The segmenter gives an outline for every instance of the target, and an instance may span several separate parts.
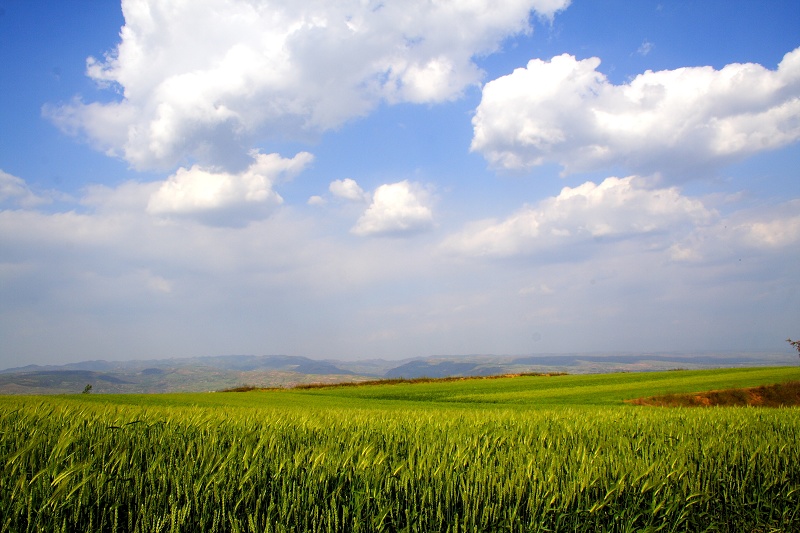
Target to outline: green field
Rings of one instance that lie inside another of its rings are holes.
[[[0,531],[422,531],[800,531],[800,410],[751,408],[669,409],[626,405],[623,400],[654,395],[762,385],[800,379],[800,368],[755,368],[743,369],[514,378],[235,393],[144,395],[82,395],[39,397],[0,397]]]

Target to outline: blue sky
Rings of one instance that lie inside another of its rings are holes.
[[[0,0],[0,363],[0,367],[100,359],[158,358],[236,353],[301,355],[320,358],[398,358],[443,354],[609,351],[790,351],[784,338],[800,336],[800,178],[800,12],[795,1],[659,2],[515,0],[500,2],[253,2],[132,0],[121,3]]]

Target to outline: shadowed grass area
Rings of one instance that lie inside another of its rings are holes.
[[[723,390],[684,394],[673,394],[637,399],[629,402],[635,405],[643,405],[673,407],[747,406],[768,407],[787,407],[800,405],[800,380],[749,388]]]

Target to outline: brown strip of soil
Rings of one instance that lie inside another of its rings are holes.
[[[631,400],[625,402],[638,405],[677,407],[741,406],[778,407],[796,406],[800,405],[800,381],[792,381],[778,384],[761,386],[752,388],[734,389],[683,394],[672,394]]]

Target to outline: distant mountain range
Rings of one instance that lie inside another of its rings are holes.
[[[798,364],[797,358],[790,354],[768,353],[683,354],[679,353],[660,353],[656,354],[546,354],[507,356],[484,355],[438,356],[392,361],[379,359],[355,361],[318,360],[299,356],[273,355],[264,356],[236,355],[153,360],[111,361],[100,360],[58,365],[30,365],[0,371],[0,394],[44,394],[79,393],[89,384],[93,393],[148,393],[214,391],[243,386],[268,387],[287,387],[309,383],[330,383],[400,378],[478,376],[533,372],[595,373],[625,371],[646,371],[724,367],[784,365]]]

